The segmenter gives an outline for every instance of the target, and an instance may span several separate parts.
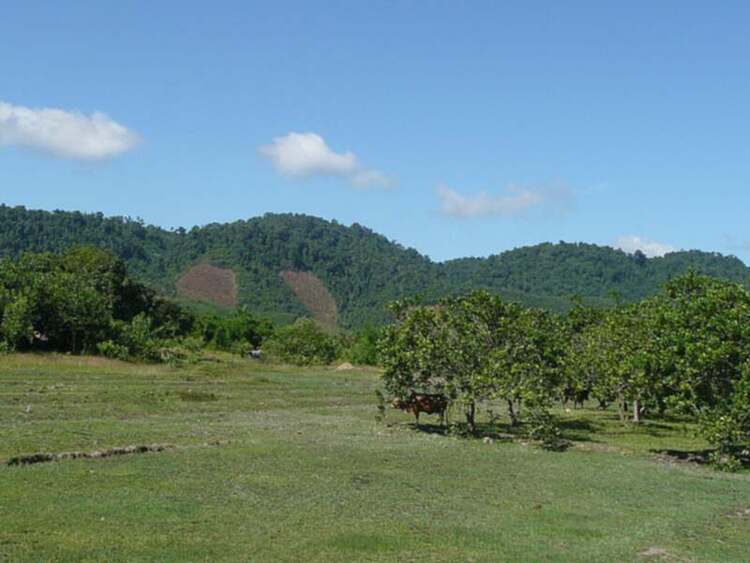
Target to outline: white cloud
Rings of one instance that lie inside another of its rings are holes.
[[[464,195],[446,186],[439,186],[436,191],[441,203],[441,210],[446,215],[462,218],[469,218],[485,216],[513,217],[522,215],[534,209],[552,205],[561,209],[567,206],[572,197],[572,192],[565,188],[550,189],[546,188],[531,188],[515,186],[511,186],[502,194],[493,195],[483,192],[473,195]]]
[[[361,169],[351,175],[350,179],[352,184],[355,186],[364,188],[373,186],[377,186],[387,188],[393,187],[394,181],[382,172],[374,169]]]
[[[36,109],[13,105],[0,101],[0,146],[21,146],[52,154],[60,157],[83,160],[98,160],[116,156],[134,148],[139,141],[139,136],[128,128],[114,121],[104,114],[97,112],[90,115],[50,108]]]
[[[614,246],[626,252],[631,254],[638,250],[642,252],[648,257],[659,257],[677,250],[674,246],[664,243],[648,239],[634,235],[625,235],[617,237]]]
[[[286,176],[302,178],[317,176],[338,176],[348,179],[355,187],[369,187],[373,186],[388,187],[393,186],[393,181],[381,171],[364,167],[353,152],[338,153],[332,150],[321,136],[312,132],[300,133],[292,132],[286,135],[274,138],[271,144],[261,146],[258,151],[273,163],[278,172]]]

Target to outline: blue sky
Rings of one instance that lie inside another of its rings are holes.
[[[650,255],[687,247],[733,254],[750,263],[750,239],[746,217],[750,204],[750,5],[746,2],[457,2],[453,1],[347,2],[41,2],[16,0],[4,4],[0,28],[0,202],[34,208],[82,210],[137,217],[166,227],[229,221],[270,212],[301,212],[349,223],[358,222],[437,259],[488,254],[523,245],[562,240],[645,248]]]

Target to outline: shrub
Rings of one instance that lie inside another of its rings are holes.
[[[340,346],[338,339],[334,336],[327,333],[314,321],[310,319],[301,319],[293,324],[279,329],[276,333],[267,343],[265,350],[272,356],[282,361],[298,365],[329,364],[339,356]]]
[[[374,327],[368,326],[353,337],[348,344],[348,349],[346,353],[346,358],[351,362],[357,365],[378,365],[379,361],[378,346],[378,342],[383,331]]]
[[[32,322],[32,305],[26,297],[20,297],[12,302],[5,308],[0,329],[9,349],[13,349],[27,345],[32,343],[34,335],[34,328]]]
[[[527,436],[532,440],[538,441],[540,446],[544,449],[555,451],[561,451],[567,448],[569,444],[562,436],[554,417],[548,410],[541,408],[533,408],[529,411],[527,423]]]
[[[730,472],[735,472],[742,469],[742,462],[737,456],[730,452],[723,453],[718,450],[709,454],[709,463],[715,468],[721,471]]]
[[[107,340],[97,344],[97,350],[99,354],[105,357],[125,361],[129,359],[129,352],[128,347],[117,343],[111,340]]]

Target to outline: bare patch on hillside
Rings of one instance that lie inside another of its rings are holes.
[[[329,327],[335,327],[337,323],[337,305],[333,297],[319,278],[310,272],[283,271],[279,274],[304,306],[310,311],[315,319],[322,324]]]
[[[237,305],[237,292],[236,275],[231,269],[221,268],[207,264],[195,265],[176,281],[177,292],[180,296],[199,301],[209,302],[226,307],[232,307]]]

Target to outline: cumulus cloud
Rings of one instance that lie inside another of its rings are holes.
[[[441,204],[441,211],[446,215],[461,218],[469,218],[487,216],[513,217],[522,215],[534,209],[546,207],[553,207],[561,210],[566,207],[572,197],[572,192],[565,188],[536,188],[513,186],[506,189],[504,193],[494,195],[483,191],[473,195],[464,195],[445,185],[437,187],[437,194]]]
[[[114,121],[104,114],[97,112],[90,115],[51,108],[35,109],[13,105],[0,101],[0,146],[19,146],[33,149],[61,157],[82,160],[100,160],[116,156],[134,148],[139,141],[139,136],[128,128]]]
[[[630,254],[634,253],[639,250],[648,257],[659,257],[677,250],[674,246],[634,235],[624,235],[618,237],[615,242],[614,246]]]
[[[345,178],[355,187],[391,187],[394,181],[381,171],[364,167],[353,152],[338,153],[331,149],[320,135],[312,132],[300,133],[292,132],[286,135],[274,138],[271,144],[260,146],[259,153],[271,161],[279,173],[291,177],[303,178],[315,176],[336,176]]]

